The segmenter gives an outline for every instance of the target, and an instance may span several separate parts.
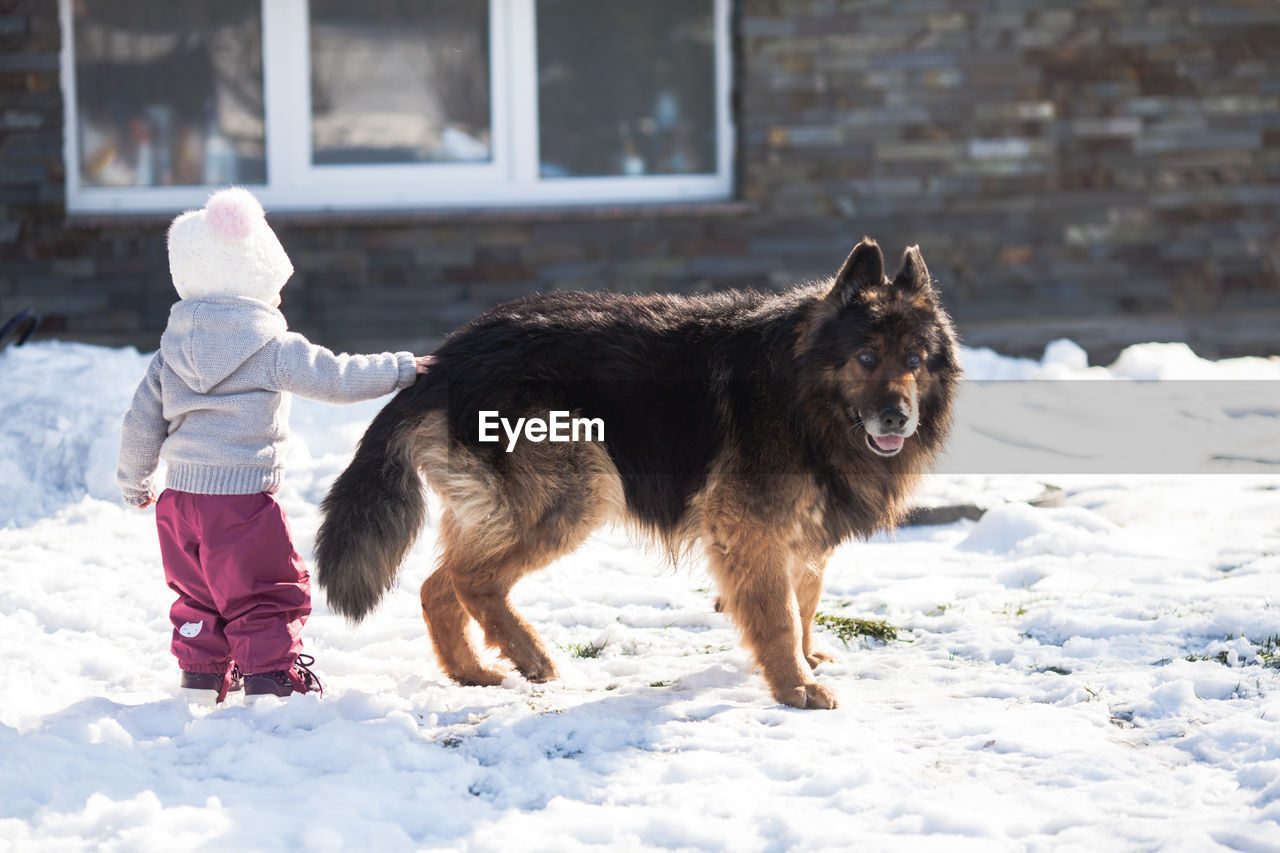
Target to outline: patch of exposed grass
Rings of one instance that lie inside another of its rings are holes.
[[[601,645],[598,646],[593,643],[575,643],[565,647],[574,657],[586,659],[593,659],[598,657],[603,650],[605,646]]]
[[[1227,651],[1220,651],[1216,655],[1200,654],[1191,654],[1186,656],[1185,660],[1189,662],[1196,662],[1215,661],[1224,665],[1229,665],[1229,656]]]
[[[1258,642],[1245,637],[1245,641],[1255,648],[1256,662],[1245,663],[1241,662],[1240,666],[1259,665],[1269,668],[1280,669],[1280,634],[1273,634]],[[1226,651],[1221,651],[1216,654],[1189,654],[1184,659],[1189,662],[1215,661],[1225,666],[1230,666],[1230,654]],[[1224,640],[1229,641],[1237,638],[1233,635],[1228,635]]]
[[[863,636],[886,643],[897,639],[897,629],[883,620],[870,620],[840,616],[819,612],[813,617],[816,624],[831,631],[847,646],[853,638]]]
[[[1264,666],[1277,669],[1280,669],[1280,634],[1273,634],[1268,637],[1258,644],[1256,653]]]

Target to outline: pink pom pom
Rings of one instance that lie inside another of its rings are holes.
[[[262,206],[250,192],[237,186],[214,194],[206,205],[206,220],[214,236],[231,241],[241,241],[248,237],[257,225],[266,218]]]

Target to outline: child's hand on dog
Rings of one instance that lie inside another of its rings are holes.
[[[436,360],[434,354],[425,356],[415,357],[415,362],[416,374],[421,375],[427,373],[430,366],[434,364]]]

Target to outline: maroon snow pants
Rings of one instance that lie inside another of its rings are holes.
[[[171,608],[172,650],[183,671],[222,673],[234,661],[246,674],[289,669],[302,646],[300,635],[311,609],[309,575],[293,545],[285,513],[271,495],[264,493],[245,495],[202,495],[166,489],[156,502],[156,516],[162,559],[168,585],[179,596]]]

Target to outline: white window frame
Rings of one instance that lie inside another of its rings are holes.
[[[443,163],[316,166],[312,164],[308,0],[262,0],[263,58],[267,183],[246,185],[272,210],[329,211],[474,208],[711,201],[731,198],[735,133],[731,109],[730,0],[714,0],[716,168],[715,174],[540,178],[535,0],[490,0],[491,160],[486,163]],[[80,184],[72,0],[59,0],[62,34],[61,73],[64,98],[64,146],[67,204],[69,213],[112,213],[168,212],[201,206],[214,187],[85,187]]]

